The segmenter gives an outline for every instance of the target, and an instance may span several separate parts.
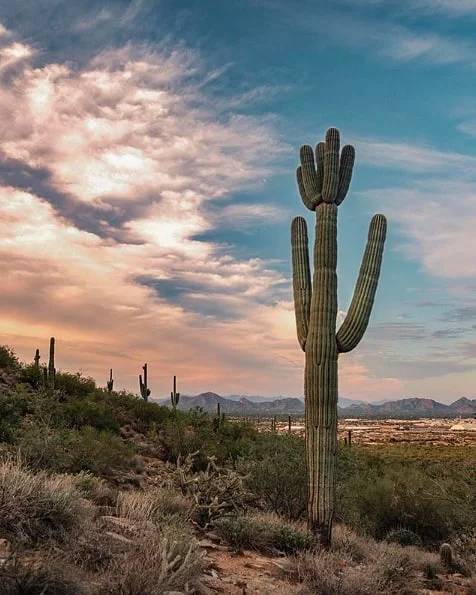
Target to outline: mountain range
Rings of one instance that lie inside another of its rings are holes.
[[[378,404],[348,399],[340,399],[338,409],[339,417],[386,418],[424,418],[445,417],[476,417],[476,400],[463,397],[448,405],[428,398],[408,398],[392,401],[382,401]],[[304,402],[301,398],[293,397],[269,399],[254,397],[254,401],[244,396],[233,395],[234,398],[224,397],[212,392],[207,392],[194,396],[187,396],[181,395],[178,410],[187,410],[199,407],[208,412],[216,412],[218,402],[222,412],[229,415],[247,416],[258,415],[304,415]],[[170,399],[162,399],[157,402],[163,405],[170,406]]]

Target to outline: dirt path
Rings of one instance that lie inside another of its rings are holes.
[[[283,579],[278,566],[280,559],[267,557],[252,551],[244,551],[236,553],[219,549],[212,549],[207,547],[207,557],[210,562],[209,576],[203,581],[210,594],[249,595],[270,595],[278,593],[282,595],[297,595],[300,591],[299,585],[295,585]]]

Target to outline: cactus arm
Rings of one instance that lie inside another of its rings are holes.
[[[339,181],[335,203],[339,206],[343,201],[348,191],[350,185],[355,159],[355,148],[351,145],[346,145],[343,149],[340,163],[339,176]]]
[[[303,145],[300,150],[300,157],[301,165],[297,171],[298,187],[300,191],[301,197],[306,207],[313,211],[322,201],[322,190],[324,166],[322,161],[323,151],[318,144],[316,148],[316,164],[315,162],[313,150],[311,146],[307,145]]]
[[[307,227],[305,219],[301,217],[297,217],[292,220],[291,231],[292,255],[293,277],[293,286],[296,324],[298,340],[301,347],[304,351],[308,332],[312,291],[309,258]]]
[[[339,131],[335,128],[329,128],[326,134],[324,161],[324,167],[322,189],[322,200],[327,203],[332,203],[336,200],[339,183],[339,165],[340,161],[339,157],[340,143],[340,136]]]
[[[386,233],[386,219],[383,215],[377,214],[372,218],[369,229],[368,240],[351,304],[346,317],[338,331],[336,337],[338,349],[340,353],[348,352],[355,348],[362,338],[367,327],[372,309],[380,272]]]

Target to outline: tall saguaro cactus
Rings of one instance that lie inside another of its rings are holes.
[[[107,390],[110,394],[113,390],[114,381],[113,376],[113,371],[114,370],[110,369],[110,373],[109,380],[106,381],[107,385]]]
[[[54,391],[55,385],[55,377],[56,373],[55,364],[54,359],[55,361],[55,338],[51,336],[50,340],[49,357],[48,370],[47,381],[48,391]]]
[[[142,380],[142,375],[139,375],[139,380],[140,392],[143,399],[147,402],[149,397],[151,393],[151,391],[148,387],[147,368],[147,363],[145,363],[143,367],[144,376],[144,380]]]
[[[304,205],[316,213],[316,234],[314,248],[314,272],[311,284],[307,228],[304,218],[298,216],[292,221],[291,232],[293,275],[293,287],[298,341],[305,354],[305,376],[304,380],[308,485],[308,525],[323,546],[330,547],[335,493],[335,465],[337,438],[338,355],[356,348],[367,327],[373,305],[381,264],[386,233],[386,219],[382,214],[375,215],[371,220],[367,243],[353,298],[344,322],[336,334],[337,298],[337,210],[347,194],[351,179],[355,156],[354,147],[345,145],[340,156],[340,138],[338,129],[330,128],[327,132],[325,141],[318,144],[315,152],[307,145],[301,147],[300,156],[301,165],[297,170],[297,183]]]
[[[176,391],[176,376],[174,376],[173,379],[173,390],[171,393],[171,400],[173,411],[176,411],[176,409],[178,405],[180,397],[180,393]]]

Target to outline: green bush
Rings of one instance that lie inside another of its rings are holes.
[[[132,446],[123,442],[121,438],[106,431],[99,431],[89,426],[79,430],[68,428],[55,430],[47,426],[38,425],[22,430],[15,444],[29,464],[36,469],[48,469],[60,472],[76,473],[82,471],[88,471],[96,475],[109,476],[116,471],[131,468],[134,451]]]
[[[10,442],[14,439],[15,433],[23,417],[29,410],[29,405],[27,396],[20,390],[15,392],[11,391],[0,395],[0,442]]]
[[[89,426],[101,431],[109,431],[118,434],[120,429],[119,423],[117,419],[117,414],[109,404],[84,398],[75,398],[64,404],[62,408],[65,424],[69,427],[79,429]]]
[[[18,358],[15,353],[13,349],[5,345],[0,347],[0,369],[11,371],[15,371],[19,370],[20,366]]]
[[[304,442],[301,438],[290,435],[262,434],[255,444],[251,455],[240,461],[239,468],[250,476],[246,485],[262,502],[265,509],[279,514],[291,519],[299,519],[304,515],[307,505],[307,485],[305,461],[305,447]]]
[[[419,537],[424,544],[435,544],[446,539],[463,527],[476,525],[476,520],[472,511],[475,504],[474,484],[470,475],[455,472],[454,478],[445,476],[444,465],[439,468],[438,479],[433,478],[433,472],[423,469],[417,464],[387,459],[360,454],[355,450],[356,463],[352,473],[341,482],[337,502],[336,519],[357,528],[363,529],[378,539],[384,539],[390,532],[405,530]]]
[[[43,384],[43,369],[39,367],[36,367],[34,363],[29,364],[22,364],[19,374],[19,378],[20,382],[27,384],[31,387],[35,389],[41,389]]]
[[[292,554],[297,552],[311,549],[314,544],[311,536],[304,527],[285,522],[280,517],[268,514],[254,517],[243,515],[223,518],[216,521],[213,526],[215,533],[225,540],[231,546],[237,549],[249,549],[259,551],[263,553],[274,553],[281,552],[287,554]]]
[[[67,397],[77,397],[82,398],[90,396],[96,389],[96,384],[94,378],[85,378],[79,372],[74,374],[67,372],[61,372],[57,371],[55,377],[55,389],[59,391],[63,395]]]

